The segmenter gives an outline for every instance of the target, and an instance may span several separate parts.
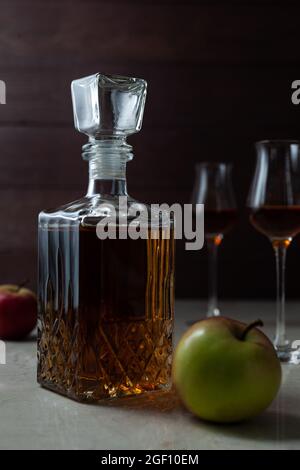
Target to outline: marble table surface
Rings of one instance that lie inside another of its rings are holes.
[[[182,408],[173,394],[149,395],[145,398],[127,398],[102,405],[80,404],[39,387],[36,381],[36,349],[34,336],[23,342],[7,342],[7,365],[0,365],[0,449],[127,449],[185,449],[300,449],[300,365],[283,365],[283,382],[280,393],[269,409],[260,416],[248,422],[232,425],[217,425],[209,424],[195,418]],[[224,314],[245,321],[261,318],[265,323],[264,331],[272,337],[274,330],[275,305],[270,302],[256,302],[232,301],[221,304]],[[206,312],[204,303],[196,300],[176,301],[176,339],[184,330],[186,320],[195,320]],[[300,302],[287,304],[288,332],[291,339],[300,339]]]

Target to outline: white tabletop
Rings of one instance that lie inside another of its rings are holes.
[[[283,365],[283,383],[279,395],[270,408],[260,416],[246,423],[234,425],[216,425],[205,423],[193,417],[181,407],[175,396],[151,394],[144,397],[122,399],[99,405],[81,404],[41,388],[36,382],[36,346],[35,339],[17,343],[13,342],[7,343],[7,365],[0,365],[0,449],[144,449],[300,449],[300,366]],[[236,302],[221,303],[225,315],[246,321],[261,318],[265,323],[265,333],[272,335],[274,328],[274,304],[269,302]],[[185,330],[185,319],[193,320],[204,315],[205,305],[198,301],[176,301],[176,339]],[[289,326],[288,332],[291,339],[300,339],[300,303],[288,303],[287,314]]]

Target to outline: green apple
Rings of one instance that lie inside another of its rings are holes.
[[[183,404],[195,415],[209,421],[218,422],[236,422],[250,418],[262,412],[273,400],[279,389],[281,381],[281,366],[273,346],[269,339],[255,326],[262,326],[262,322],[258,321],[249,325],[224,317],[213,317],[195,323],[183,336],[179,342],[175,352],[173,364],[173,381]]]

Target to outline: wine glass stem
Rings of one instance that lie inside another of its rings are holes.
[[[209,276],[209,283],[208,310],[207,317],[216,316],[220,314],[218,307],[217,288],[217,264],[218,246],[219,242],[217,237],[208,237],[207,240],[208,254]]]
[[[275,251],[276,261],[277,292],[277,308],[276,331],[274,343],[275,347],[279,350],[285,350],[288,346],[288,342],[286,338],[285,321],[285,270],[287,245],[287,241],[277,241],[272,243]]]

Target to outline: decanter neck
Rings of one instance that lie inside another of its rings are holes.
[[[97,195],[112,196],[127,195],[126,176],[126,163],[133,159],[132,147],[126,143],[125,137],[103,137],[100,139],[90,139],[88,143],[83,146],[83,159],[89,161],[89,183],[87,196]]]

